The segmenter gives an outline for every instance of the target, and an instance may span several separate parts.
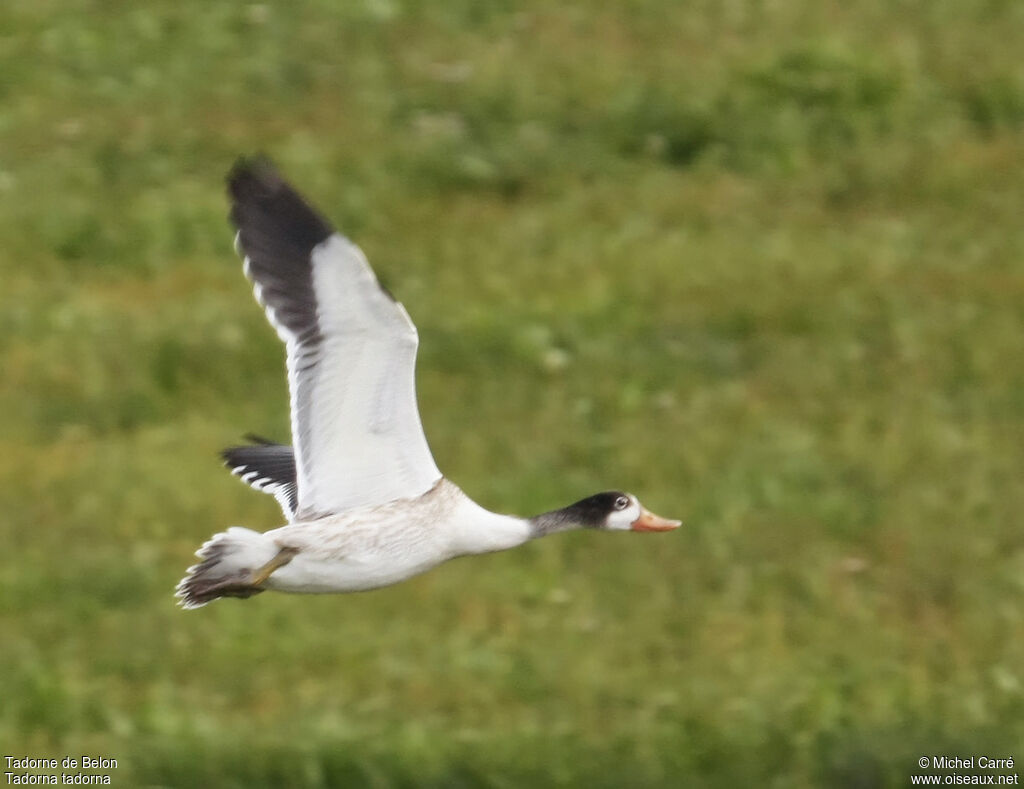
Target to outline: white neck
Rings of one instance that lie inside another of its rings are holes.
[[[519,517],[497,514],[489,511],[474,502],[463,494],[450,516],[449,527],[452,537],[452,547],[455,555],[474,554],[504,550],[523,544],[534,535],[529,521]]]

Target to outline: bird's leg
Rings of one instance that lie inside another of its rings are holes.
[[[289,563],[295,555],[299,552],[298,548],[285,546],[281,548],[275,556],[267,563],[253,572],[251,577],[250,584],[254,587],[259,587],[266,582],[273,572]]]

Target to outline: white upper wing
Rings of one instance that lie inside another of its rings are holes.
[[[294,519],[301,520],[420,495],[433,487],[441,476],[424,437],[416,403],[414,373],[418,335],[405,309],[381,287],[361,250],[330,227],[278,174],[266,160],[240,161],[228,177],[232,202],[231,218],[238,230],[236,245],[245,257],[245,272],[254,284],[255,294],[286,346],[297,482],[297,506]]]

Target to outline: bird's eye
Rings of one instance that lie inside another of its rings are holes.
[[[625,496],[619,496],[615,501],[614,505],[616,510],[622,510],[626,509],[629,505],[629,499]]]

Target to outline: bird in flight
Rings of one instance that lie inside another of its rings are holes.
[[[196,608],[220,597],[246,598],[267,590],[301,593],[337,593],[365,590],[395,584],[457,556],[505,550],[545,535],[580,528],[650,532],[673,530],[681,523],[652,514],[631,493],[604,491],[560,509],[525,518],[489,512],[439,472],[426,441],[417,407],[414,374],[419,335],[406,310],[379,283],[361,249],[339,233],[286,182],[266,158],[239,159],[227,178],[236,246],[257,299],[285,345],[293,447],[255,439],[252,445],[231,448],[222,453],[231,471],[253,487],[276,496],[288,523],[264,533],[237,526],[215,535],[196,552],[201,561],[189,569],[175,591],[183,608]]]

